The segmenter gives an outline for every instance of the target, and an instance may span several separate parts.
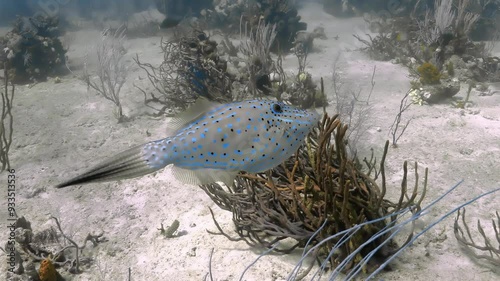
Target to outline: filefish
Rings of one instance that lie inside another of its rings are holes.
[[[273,100],[250,100],[225,104],[213,103],[200,97],[195,104],[172,121],[171,127],[178,129],[172,136],[133,147],[105,161],[86,172],[56,186],[59,188],[73,185],[133,178],[152,173],[173,163],[173,175],[180,181],[190,184],[206,184],[216,182],[223,182],[230,187],[239,171],[253,173],[262,172],[277,166],[295,153],[313,127],[317,125],[320,117],[317,112],[304,110]]]

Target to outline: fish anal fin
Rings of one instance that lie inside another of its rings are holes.
[[[192,170],[179,167],[174,165],[172,168],[172,172],[174,176],[177,180],[186,184],[195,185],[201,185],[213,183],[218,182],[223,182],[226,186],[231,187],[238,173],[237,171],[230,171],[215,169],[202,169]]]

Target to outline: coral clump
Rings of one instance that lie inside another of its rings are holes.
[[[306,145],[300,148],[295,155],[281,165],[263,173],[256,174],[242,173],[236,178],[234,186],[228,191],[217,183],[200,186],[218,206],[233,213],[233,219],[238,237],[232,237],[225,233],[214,219],[219,233],[233,240],[243,240],[249,244],[271,248],[275,243],[284,239],[291,238],[296,241],[272,248],[277,252],[288,253],[295,249],[318,245],[319,249],[313,254],[317,257],[327,259],[333,267],[340,266],[342,272],[346,272],[370,260],[369,267],[362,270],[370,271],[383,261],[407,245],[414,233],[409,232],[406,242],[398,246],[392,239],[392,230],[395,222],[405,210],[420,211],[426,188],[427,169],[425,171],[424,184],[419,186],[417,165],[414,166],[415,184],[412,189],[408,183],[408,167],[406,161],[403,166],[403,179],[398,201],[393,202],[386,198],[387,184],[384,164],[389,143],[386,143],[380,164],[377,164],[373,155],[370,159],[363,159],[367,169],[360,168],[361,162],[348,156],[346,144],[347,126],[343,125],[337,116],[325,117],[306,140]],[[364,224],[360,232],[346,234],[342,237],[332,235],[345,231]]]
[[[8,64],[10,80],[14,83],[21,83],[31,81],[44,81],[49,76],[55,75],[62,72],[66,59],[65,55],[66,51],[58,37],[61,33],[58,27],[58,19],[54,17],[46,17],[40,15],[36,17],[18,17],[13,24],[13,29],[4,36],[0,38],[0,65]]]
[[[292,1],[266,0],[258,0],[256,6],[254,6],[254,10],[250,10],[254,15],[260,12],[262,13],[260,17],[256,18],[257,17],[250,18],[249,22],[254,22],[253,26],[256,26],[255,22],[260,20],[262,16],[266,24],[276,24],[276,30],[277,34],[276,39],[272,47],[272,50],[278,52],[285,52],[292,48],[297,32],[307,29],[307,24],[301,21],[301,17],[298,14],[297,9]]]
[[[163,55],[163,62],[157,67],[141,62],[136,55],[135,62],[145,72],[155,91],[151,92],[138,88],[144,95],[146,105],[156,111],[155,115],[159,115],[179,109],[184,110],[200,96],[204,97],[210,100],[223,103],[232,101],[232,79],[227,71],[227,61],[218,54],[218,43],[210,39],[206,33],[194,27],[187,27],[183,29],[179,28],[172,41],[161,41],[161,47]]]
[[[429,62],[425,62],[417,68],[417,71],[420,76],[420,82],[425,85],[426,84],[436,84],[440,83],[441,73],[437,67],[433,64]]]
[[[203,12],[207,21],[214,27],[221,28],[225,30],[229,29],[236,32],[241,31],[242,25],[246,29],[246,24],[248,24],[248,29],[253,33],[257,32],[262,22],[266,25],[275,26],[276,36],[271,48],[273,52],[288,52],[294,45],[296,34],[307,29],[307,23],[303,22],[295,5],[295,1],[285,0],[262,0],[246,1],[228,0],[226,1],[214,1],[215,8],[211,12],[210,9]]]
[[[47,259],[42,260],[40,264],[39,273],[39,277],[41,281],[56,281],[57,279],[57,272],[50,258],[45,258]]]

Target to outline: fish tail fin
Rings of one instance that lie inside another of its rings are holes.
[[[155,156],[154,152],[146,153],[145,150],[148,146],[150,148],[155,143],[146,143],[148,144],[139,145],[120,153],[112,158],[105,161],[84,173],[76,177],[55,186],[59,188],[73,185],[117,180],[133,178],[149,174],[161,169],[170,164],[168,161],[159,161]]]

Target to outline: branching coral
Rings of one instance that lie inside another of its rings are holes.
[[[13,101],[15,91],[15,87],[13,83],[9,91],[9,77],[7,64],[5,62],[4,67],[4,88],[1,93],[2,99],[2,109],[0,127],[0,171],[4,171],[6,169],[10,169],[9,152],[12,141],[13,125],[13,117],[12,113]]]
[[[107,30],[102,33],[101,41],[95,45],[97,58],[96,77],[94,77],[89,73],[88,62],[86,59],[82,80],[86,83],[88,87],[94,90],[106,99],[114,103],[116,107],[116,116],[119,122],[123,121],[127,118],[123,114],[120,93],[125,82],[128,72],[129,66],[124,60],[125,50],[124,45],[126,28],[124,27],[113,31]]]
[[[220,102],[227,102],[233,100],[231,87],[232,80],[226,70],[228,63],[217,54],[217,43],[209,38],[206,33],[198,29],[191,29],[190,32],[176,34],[177,39],[170,41],[161,41],[161,47],[163,54],[163,61],[158,67],[148,63],[141,62],[137,55],[134,59],[138,66],[144,71],[154,90],[148,91],[136,86],[144,94],[145,104],[155,110],[157,115],[168,113],[172,110],[185,109],[200,96]]]
[[[486,260],[492,264],[500,267],[500,216],[498,210],[496,213],[496,218],[492,220],[492,226],[494,233],[493,239],[489,238],[479,220],[477,222],[477,229],[483,241],[482,244],[475,242],[465,218],[465,207],[462,211],[458,211],[455,219],[454,228],[455,237],[460,244],[469,250],[473,257]],[[485,254],[478,254],[477,251],[478,251]]]
[[[57,229],[52,228],[33,234],[30,223],[23,217],[17,219],[15,224],[16,242],[15,250],[19,252],[21,258],[17,261],[22,269],[22,262],[31,263],[40,262],[40,270],[37,275],[41,280],[54,281],[54,276],[59,274],[54,269],[64,267],[71,273],[76,274],[81,273],[81,265],[90,263],[90,259],[82,256],[83,249],[87,246],[87,242],[91,242],[94,247],[107,240],[103,237],[103,233],[95,235],[89,233],[84,240],[83,244],[79,245],[68,235],[64,232],[58,219],[54,217],[50,217],[55,222]],[[16,274],[21,274],[24,272],[19,272]]]
[[[298,247],[317,244],[329,236],[369,221],[377,222],[363,228],[353,236],[349,243],[342,244],[333,254],[329,254],[331,249],[335,247],[341,238],[329,240],[321,244],[320,249],[315,253],[316,257],[326,257],[333,266],[339,265],[354,252],[357,258],[349,259],[349,263],[343,267],[346,271],[354,267],[368,253],[382,243],[386,245],[390,232],[373,239],[359,251],[359,247],[398,218],[398,211],[409,208],[418,212],[426,190],[425,178],[423,187],[419,188],[419,175],[415,164],[415,174],[416,182],[412,190],[409,190],[407,180],[408,171],[406,161],[403,167],[404,173],[399,200],[392,202],[384,197],[387,191],[384,164],[388,148],[388,141],[379,167],[374,158],[363,160],[367,167],[363,173],[355,161],[348,157],[345,137],[347,129],[336,116],[332,117],[325,116],[317,128],[307,140],[306,145],[299,150],[296,155],[281,165],[263,174],[241,174],[237,177],[234,189],[227,191],[217,184],[204,185],[202,188],[218,206],[233,213],[233,220],[239,238],[233,238],[226,234],[213,218],[220,233],[233,240],[243,240],[251,245],[260,245],[271,248],[276,242],[292,237],[296,242],[288,247],[276,247],[275,251],[287,253]],[[391,244],[376,254],[383,258],[400,247]],[[382,186],[375,183],[380,176]],[[376,221],[385,216],[391,219]],[[413,235],[411,230],[408,239]]]
[[[323,91],[318,90],[316,85],[312,78],[312,75],[306,71],[307,53],[303,53],[296,50],[295,55],[297,56],[299,65],[297,74],[295,75],[293,80],[287,86],[287,83],[282,83],[280,88],[277,92],[279,99],[282,99],[296,106],[306,109],[306,108],[327,106],[328,102]],[[281,67],[281,61],[279,61],[279,67],[277,73],[281,73],[285,76],[284,72]],[[282,80],[286,81],[286,77]]]
[[[258,22],[263,19],[266,24],[276,24],[276,32],[277,34],[275,43],[273,45],[273,50],[276,51],[287,52],[293,45],[297,32],[303,30],[307,30],[307,23],[302,22],[297,10],[291,1],[285,0],[256,0],[256,4],[252,5],[245,16],[250,23],[254,26]]]
[[[343,123],[349,127],[349,131],[347,133],[347,145],[350,151],[354,154],[356,153],[358,141],[370,126],[371,126],[370,121],[372,113],[371,100],[370,101],[375,85],[375,78],[376,70],[375,66],[372,73],[370,90],[367,96],[364,96],[364,90],[361,88],[357,88],[353,85],[348,83],[342,75],[341,66],[342,62],[341,57],[342,53],[340,52],[334,57],[333,68],[332,83],[333,101],[335,109]]]
[[[255,97],[270,93],[271,87],[270,74],[275,66],[270,53],[277,34],[276,31],[276,26],[272,24],[267,24],[263,21],[259,21],[256,26],[250,27],[250,31],[247,23],[239,23],[245,25],[241,28],[240,35],[242,38],[242,42],[239,47],[239,49],[245,60],[247,76],[243,79],[247,81],[246,86],[247,89],[241,93],[237,99],[244,99],[248,97]]]
[[[271,47],[274,52],[288,52],[293,45],[298,31],[307,30],[307,24],[302,22],[294,3],[296,1],[282,0],[259,0],[245,1],[229,0],[227,1],[216,1],[214,11],[207,10],[204,14],[207,21],[213,26],[226,30],[231,29],[235,32],[240,22],[248,23],[249,27],[253,32],[257,32],[259,25],[263,24],[265,25],[274,26],[277,39],[271,42]]]

